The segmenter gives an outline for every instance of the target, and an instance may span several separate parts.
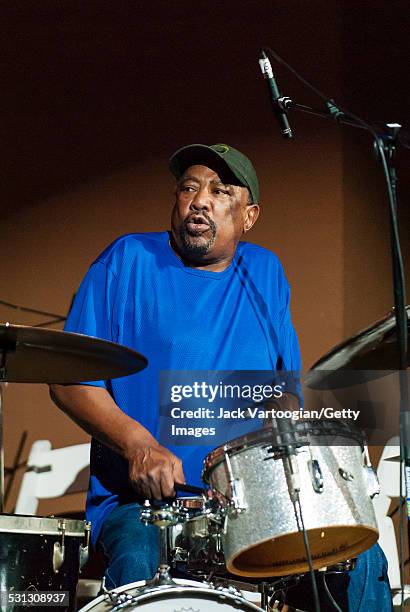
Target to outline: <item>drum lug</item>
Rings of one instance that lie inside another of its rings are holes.
[[[61,519],[58,524],[58,529],[61,533],[61,543],[57,541],[54,543],[53,552],[53,569],[54,573],[58,573],[60,569],[64,562],[65,556],[65,539],[66,523],[65,519]]]
[[[83,567],[88,560],[89,554],[89,545],[90,537],[91,523],[86,521],[85,526],[85,543],[80,546],[79,557],[79,565],[80,569]]]
[[[364,455],[364,465],[363,467],[365,471],[365,481],[367,486],[367,490],[369,495],[371,499],[380,494],[380,485],[377,474],[371,463],[371,462],[367,445],[365,445],[363,453]]]
[[[349,482],[354,480],[354,475],[350,472],[341,468],[339,468],[339,473],[341,477],[345,480]]]
[[[229,449],[225,444],[224,451],[225,459],[228,472],[229,481],[230,489],[230,496],[229,505],[231,510],[233,514],[237,515],[247,510],[248,508],[245,499],[243,482],[242,479],[234,478],[232,467],[229,455]]]
[[[318,460],[314,459],[308,460],[308,467],[311,478],[313,488],[316,493],[322,493],[324,488],[323,475]]]
[[[240,514],[248,509],[245,499],[244,488],[242,479],[232,479],[230,483],[231,489],[231,495],[230,506],[235,514]]]
[[[364,466],[365,472],[365,479],[369,496],[372,499],[380,494],[380,484],[376,472],[372,466]]]

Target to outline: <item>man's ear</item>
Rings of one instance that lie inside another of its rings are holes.
[[[256,222],[259,216],[260,208],[259,204],[251,204],[247,205],[245,218],[244,222],[244,226],[243,233],[249,231]]]

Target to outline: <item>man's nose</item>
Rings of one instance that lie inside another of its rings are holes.
[[[209,194],[206,189],[200,189],[195,193],[195,197],[192,199],[190,207],[196,210],[209,210],[211,206]]]

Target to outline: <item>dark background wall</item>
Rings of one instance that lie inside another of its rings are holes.
[[[167,171],[167,158],[176,148],[190,142],[227,142],[245,151],[253,159],[261,181],[263,216],[248,238],[279,253],[292,286],[292,310],[306,368],[338,342],[385,314],[392,305],[387,204],[380,169],[371,154],[371,137],[298,112],[290,117],[296,138],[291,142],[283,142],[271,113],[257,62],[260,46],[270,45],[318,88],[369,120],[409,122],[409,11],[407,2],[327,0],[187,2],[59,2],[26,0],[3,4],[1,54],[3,58],[2,131],[1,250],[3,261],[0,271],[1,300],[65,314],[85,270],[101,249],[121,233],[167,229],[174,181]],[[9,384],[4,394],[6,461],[10,465],[23,429],[29,432],[25,455],[34,439],[47,438],[56,446],[88,440],[86,436],[51,404],[45,386]],[[400,216],[405,260],[409,257],[409,153],[402,149],[398,157],[400,177]],[[282,91],[300,102],[320,106],[320,101],[281,66],[274,67]],[[40,323],[43,319],[0,307],[0,320],[26,324]],[[59,505],[43,505],[43,511],[60,512]],[[83,500],[70,500],[71,510]]]

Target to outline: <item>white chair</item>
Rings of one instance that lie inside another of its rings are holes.
[[[394,595],[393,600],[394,606],[400,606],[401,597],[400,590],[400,571],[398,549],[393,521],[388,515],[391,500],[399,498],[400,484],[400,456],[399,437],[395,436],[389,440],[384,448],[378,465],[377,472],[380,485],[380,494],[373,499],[373,504],[378,525],[379,531],[379,543],[387,558],[388,562],[388,572],[391,588]],[[410,601],[409,586],[406,584],[404,598],[406,603]],[[404,473],[402,482],[403,486],[402,491],[405,496],[405,492]]]
[[[39,440],[33,443],[29,456],[27,469],[23,477],[15,509],[15,514],[36,515],[40,499],[56,498],[67,494],[86,491],[88,487],[90,443],[84,443],[52,450],[51,443],[47,440]]]

